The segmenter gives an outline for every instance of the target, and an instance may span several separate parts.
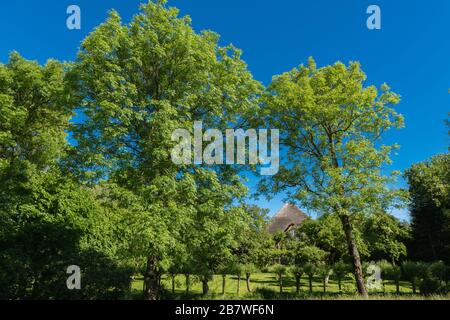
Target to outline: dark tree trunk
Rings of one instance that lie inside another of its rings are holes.
[[[301,276],[302,275],[296,274],[295,279],[296,277],[296,293],[298,294],[300,292]]]
[[[326,292],[327,287],[326,278],[323,278],[323,293],[327,293]]]
[[[186,293],[188,296],[190,289],[190,276],[189,274],[185,274],[186,286]]]
[[[342,291],[341,286],[341,280],[339,277],[338,281],[338,285],[339,291]]]
[[[202,279],[202,287],[203,295],[207,295],[209,291],[209,289],[208,280],[206,279]]]
[[[225,295],[226,283],[226,275],[222,275],[222,295]]]
[[[248,292],[252,292],[250,285],[250,278],[251,274],[249,273],[247,273],[246,276],[246,282],[247,290]]]
[[[416,280],[414,277],[412,280],[412,284],[413,294],[416,294]]]
[[[237,282],[238,280],[237,285],[237,294],[239,297],[240,293],[240,285],[241,275],[238,275],[237,278],[238,278]]]
[[[340,217],[344,232],[345,232],[348,249],[349,254],[352,260],[353,268],[357,286],[358,290],[358,293],[364,297],[368,297],[368,293],[364,281],[363,271],[362,269],[360,257],[353,231],[353,229],[347,214],[341,214]]]
[[[399,281],[397,281],[395,282],[396,286],[396,293],[399,294],[400,292],[400,286]]]
[[[157,300],[159,296],[159,278],[158,273],[156,269],[156,258],[150,255],[147,259],[147,264],[146,273],[144,277],[144,296],[146,300]]]

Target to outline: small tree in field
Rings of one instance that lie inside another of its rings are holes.
[[[444,262],[440,261],[439,261],[431,264],[429,268],[430,268],[431,275],[437,278],[441,282],[443,282],[445,279],[447,271],[447,267]]]
[[[342,282],[350,271],[351,269],[349,265],[341,261],[335,263],[332,268],[334,277],[337,279],[338,283],[338,287],[340,292],[342,291]]]
[[[318,275],[321,277],[322,281],[323,289],[323,293],[326,293],[327,288],[327,284],[329,276],[332,274],[332,268],[329,266],[324,264],[318,267],[317,270]]]
[[[237,294],[239,297],[240,293],[240,284],[243,271],[243,265],[238,263],[234,263],[231,267],[230,269],[231,273],[237,276]]]
[[[250,284],[250,280],[251,274],[257,272],[257,267],[253,264],[250,263],[248,264],[243,265],[243,272],[245,273],[246,279],[247,292],[252,292]]]
[[[176,265],[172,264],[169,268],[168,271],[170,275],[171,279],[171,286],[172,294],[176,293],[175,292],[175,280],[177,275],[180,271],[179,267]]]
[[[402,265],[403,275],[404,273],[405,278],[409,280],[411,282],[412,286],[413,293],[416,294],[416,292],[417,286],[421,278],[425,275],[427,268],[426,264],[421,262],[419,262],[405,261]]]

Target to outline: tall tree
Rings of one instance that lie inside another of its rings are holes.
[[[234,171],[227,167],[188,165],[178,165],[172,162],[171,152],[176,143],[172,139],[172,133],[177,129],[188,129],[192,134],[194,121],[203,121],[204,127],[222,129],[232,124],[237,127],[245,125],[240,115],[255,113],[261,85],[253,79],[241,57],[241,52],[232,46],[222,47],[218,45],[218,35],[212,32],[195,33],[189,17],[178,17],[178,9],[165,7],[165,1],[150,2],[141,6],[141,12],[135,16],[129,24],[124,25],[116,12],[111,12],[109,19],[88,36],[81,47],[73,74],[79,89],[84,120],[73,130],[77,145],[74,151],[74,171],[86,178],[93,180],[105,177],[134,193],[143,213],[140,218],[136,218],[141,236],[137,235],[139,256],[147,261],[145,276],[146,297],[153,300],[158,297],[158,279],[160,272],[170,264],[171,252],[181,252],[186,245],[183,241],[184,228],[193,224],[198,214],[208,215],[207,208],[215,207],[213,201],[206,203],[196,195],[199,190],[210,187],[212,181],[219,181],[230,188],[242,189],[241,184]],[[210,179],[209,172],[216,174],[218,178]]]
[[[404,119],[390,107],[398,103],[400,99],[385,83],[381,88],[381,93],[373,86],[364,87],[366,77],[357,62],[352,62],[347,66],[339,62],[333,65],[319,68],[311,57],[307,65],[275,77],[265,98],[268,127],[281,129],[280,143],[286,148],[286,154],[280,166],[280,173],[262,183],[261,192],[278,192],[286,189],[291,197],[300,201],[304,206],[320,212],[331,212],[339,217],[345,234],[349,255],[352,259],[358,290],[361,295],[367,295],[360,259],[360,255],[352,226],[352,218],[356,213],[389,206],[398,193],[388,189],[387,184],[391,179],[381,173],[382,163],[389,163],[389,155],[394,146],[380,146],[378,142],[383,133],[391,127],[401,127]]]

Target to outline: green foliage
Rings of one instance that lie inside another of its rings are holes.
[[[381,211],[393,205],[400,205],[405,195],[403,191],[389,189],[387,184],[394,180],[396,173],[389,175],[383,175],[380,169],[385,163],[390,164],[390,152],[398,146],[380,145],[379,140],[383,132],[393,127],[403,127],[403,118],[392,107],[400,102],[399,95],[393,92],[386,84],[382,84],[380,92],[375,86],[364,86],[365,76],[358,62],[352,62],[347,66],[340,62],[318,69],[315,62],[311,57],[307,66],[301,66],[274,78],[264,98],[265,106],[264,110],[268,127],[283,129],[279,142],[286,147],[287,153],[280,163],[280,170],[278,174],[263,181],[260,185],[260,192],[265,193],[277,193],[285,190],[291,198],[298,200],[305,207],[323,213],[333,212],[340,218],[350,252],[360,293],[366,296],[358,249],[351,220],[356,214]]]
[[[351,266],[341,261],[337,261],[332,267],[333,273],[332,275],[339,281],[342,281],[351,271]]]
[[[387,259],[392,262],[397,262],[407,256],[407,249],[405,243],[410,237],[409,225],[400,222],[393,216],[386,213],[381,212],[370,215],[364,223],[364,227],[363,236],[365,241],[368,245],[370,252],[370,257],[374,260]]]
[[[8,212],[3,211],[1,218],[2,226],[9,226],[1,230],[0,245],[3,249],[0,253],[0,297],[8,299],[64,299],[81,298],[85,299],[102,298],[122,298],[129,287],[133,270],[121,259],[120,251],[121,245],[118,230],[113,226],[120,218],[116,213],[105,208],[91,189],[85,188],[69,178],[62,176],[57,170],[33,175],[27,183],[27,194],[21,197],[14,205],[15,209]],[[67,291],[66,282],[67,277],[66,270],[69,265],[79,265],[83,275],[83,289],[76,292]]]
[[[447,267],[443,261],[439,261],[433,263],[429,266],[431,275],[435,277],[441,281],[444,281],[446,278],[447,271]]]
[[[287,267],[285,265],[279,264],[274,264],[276,265],[271,266],[270,271],[278,275],[279,276],[281,276],[285,274],[287,270]]]
[[[416,288],[420,281],[422,279],[427,277],[428,267],[425,263],[421,262],[404,261],[402,265],[402,269],[404,277],[410,281],[411,281],[413,290],[413,293],[416,293]]]
[[[65,65],[51,59],[42,67],[37,62],[25,60],[17,53],[12,53],[7,64],[0,64],[0,173],[9,170],[18,174],[34,169],[41,170],[54,163],[61,157],[66,146],[66,129],[68,128],[69,120],[73,113],[74,100],[65,77]]]
[[[234,169],[215,166],[177,165],[171,159],[171,151],[176,143],[171,139],[175,129],[193,130],[194,121],[202,121],[204,127],[222,129],[234,124],[241,127],[243,115],[256,113],[261,85],[253,79],[241,57],[241,52],[232,46],[219,47],[217,34],[208,31],[197,33],[193,30],[189,17],[179,17],[177,9],[167,7],[164,2],[150,2],[141,6],[140,11],[129,24],[123,24],[117,12],[111,12],[110,17],[83,41],[72,75],[76,82],[85,121],[72,128],[77,144],[70,162],[71,169],[84,179],[93,183],[105,177],[122,188],[123,208],[131,207],[131,251],[137,260],[148,261],[145,273],[148,281],[148,298],[156,298],[157,276],[177,260],[206,272],[214,272],[224,260],[229,260],[249,226],[248,215],[241,206],[232,207],[232,203],[245,195],[246,191]]]

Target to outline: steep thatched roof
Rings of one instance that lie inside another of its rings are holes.
[[[275,214],[271,220],[268,225],[268,232],[272,234],[279,232],[284,232],[288,230],[292,226],[297,226],[301,224],[301,222],[308,218],[308,216],[294,205],[289,203],[287,203]]]

